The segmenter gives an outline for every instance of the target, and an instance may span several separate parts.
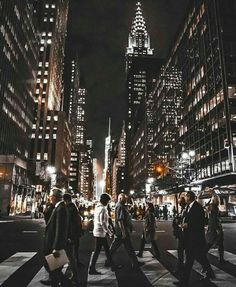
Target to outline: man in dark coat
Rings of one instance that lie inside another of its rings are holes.
[[[76,206],[72,201],[71,195],[66,193],[63,197],[63,198],[65,202],[68,213],[69,220],[68,231],[68,237],[67,254],[69,258],[70,264],[69,262],[69,267],[67,271],[67,273],[71,273],[71,278],[73,282],[78,283],[78,256],[79,240],[83,233],[82,226],[81,218],[78,210]]]
[[[67,233],[68,225],[68,218],[66,206],[62,198],[62,191],[58,189],[52,189],[50,199],[51,199],[51,203],[55,206],[49,219],[48,220],[45,230],[44,249],[44,255],[46,256],[52,253],[56,257],[60,256],[58,251],[63,249],[66,250],[67,239],[68,237]],[[62,268],[57,269],[54,271],[49,271],[49,267],[48,270],[52,281],[51,283],[53,287],[59,287],[61,282],[63,287],[63,276],[61,270]]]
[[[174,282],[174,284],[182,287],[189,286],[189,280],[192,267],[195,260],[200,262],[206,272],[206,277],[202,278],[205,280],[208,280],[215,277],[214,273],[211,267],[207,258],[206,246],[205,233],[205,215],[203,207],[195,200],[195,195],[193,191],[188,191],[186,197],[187,205],[188,205],[186,210],[185,217],[182,224],[184,245],[186,256],[186,260],[184,268],[183,275],[179,282]]]

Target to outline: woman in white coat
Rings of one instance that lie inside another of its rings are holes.
[[[100,198],[100,202],[98,204],[95,208],[94,215],[94,225],[93,234],[95,238],[96,242],[96,245],[94,253],[92,259],[89,271],[90,276],[91,275],[101,275],[101,273],[96,270],[95,266],[102,247],[104,248],[105,252],[107,258],[111,264],[112,271],[115,271],[115,266],[109,251],[109,247],[107,239],[107,235],[111,237],[113,236],[113,234],[109,228],[109,217],[107,207],[107,205],[111,199],[111,198],[108,194],[104,193],[105,194],[102,194]]]

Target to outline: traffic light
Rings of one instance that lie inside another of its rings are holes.
[[[159,178],[166,176],[166,175],[168,171],[168,167],[167,167],[163,164],[161,163],[157,163],[159,164],[154,165],[154,171],[158,179]]]

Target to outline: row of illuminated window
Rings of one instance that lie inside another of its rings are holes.
[[[50,8],[50,4],[46,3],[45,6],[45,8]],[[55,4],[51,4],[51,8],[55,9],[53,8],[55,8]]]
[[[51,134],[45,134],[45,138],[44,136],[45,139],[47,139],[51,138],[50,135]],[[53,138],[51,139],[56,139],[57,138],[57,134],[54,133],[52,137]],[[34,132],[31,136],[32,140],[33,138],[34,140],[35,136]],[[44,138],[43,137],[42,138],[42,134],[39,134],[38,137],[40,139]]]
[[[216,97],[214,97],[205,103],[204,104],[200,109],[200,110],[196,112],[196,120],[200,121],[204,116],[205,116],[220,103],[223,101],[224,101],[224,97],[223,92],[219,92]]]

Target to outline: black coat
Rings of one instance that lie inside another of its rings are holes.
[[[67,204],[68,215],[69,219],[68,228],[68,238],[72,240],[74,242],[78,242],[79,238],[81,237],[83,233],[82,226],[81,217],[77,208],[73,202]]]
[[[183,231],[184,245],[186,249],[202,249],[206,248],[205,231],[205,213],[203,208],[199,203],[195,201],[190,210],[185,214],[184,223],[188,223],[188,227]]]
[[[66,207],[64,202],[61,202],[53,211],[48,221],[45,229],[44,250],[45,255],[51,254],[53,250],[57,250],[66,249],[66,245],[68,237],[68,215]]]

